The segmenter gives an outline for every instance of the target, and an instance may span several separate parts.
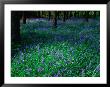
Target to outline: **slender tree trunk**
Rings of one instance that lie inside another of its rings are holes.
[[[72,12],[70,10],[70,14],[69,16],[71,19],[72,15]]]
[[[49,17],[49,21],[51,17],[51,12],[49,11],[48,13]]]
[[[86,22],[90,21],[88,20],[89,18],[89,12],[87,11],[85,15]]]
[[[26,14],[27,13],[23,12],[23,24],[26,24]]]
[[[94,13],[93,17],[96,18],[96,11],[94,11]]]
[[[42,18],[44,18],[44,11],[42,11]]]
[[[70,18],[68,16],[68,11],[66,11],[66,19]]]
[[[74,13],[74,17],[76,17],[76,10]]]
[[[41,17],[40,12],[39,10],[38,12],[38,18],[40,18]]]
[[[54,20],[54,27],[57,28],[57,11],[53,12],[55,13]]]
[[[63,18],[63,22],[65,22],[66,16],[66,12],[64,10],[63,15],[64,15]]]
[[[58,10],[57,15],[57,16],[59,20],[59,16],[60,12]]]
[[[13,11],[11,13],[11,40],[15,42],[16,42],[20,41],[21,37],[20,39],[20,16],[19,12]]]

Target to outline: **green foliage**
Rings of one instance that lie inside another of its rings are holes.
[[[11,76],[14,77],[99,77],[100,75],[100,53],[99,48],[100,50],[99,41],[100,35],[99,26],[97,26],[97,21],[95,24],[93,20],[93,22],[78,22],[77,24],[65,23],[64,24],[64,25],[57,27],[56,31],[52,28],[51,27],[46,30],[39,30],[34,28],[39,28],[37,24],[37,23],[28,23],[25,25],[21,25],[21,33],[22,39],[21,44],[16,44],[12,43],[12,50],[15,49],[19,48],[19,51],[12,57],[11,66]],[[43,21],[41,24],[41,27],[43,23],[49,24],[48,23]],[[24,47],[24,48],[21,47],[25,46]]]

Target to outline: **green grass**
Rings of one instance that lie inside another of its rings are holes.
[[[96,27],[92,29],[86,28],[88,29],[84,29],[80,28],[82,27],[88,24],[88,25],[96,26],[95,25],[94,23],[88,23],[84,22],[80,24],[77,24],[80,26],[74,25],[70,25],[66,24],[59,28],[54,30],[54,29],[51,28],[45,31],[37,30],[31,30],[30,32],[30,27],[27,27],[31,24],[22,25],[21,29],[21,33],[22,39],[21,44],[16,44],[12,43],[12,51],[17,49],[18,48],[19,48],[12,58],[11,65],[11,76],[14,77],[99,77],[100,75],[100,55],[99,48],[100,50],[99,41],[100,33],[99,28]],[[34,27],[36,26],[38,25],[34,25]],[[24,45],[24,49],[23,47]]]

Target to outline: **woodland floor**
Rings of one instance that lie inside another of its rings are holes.
[[[86,22],[85,19],[81,18],[73,18],[69,19],[64,22],[60,20],[58,20],[57,28],[54,28],[52,22],[47,19],[41,18],[37,19],[27,19],[27,23],[25,24],[20,23],[20,31],[21,37],[22,39],[20,43],[17,43],[11,42],[11,52],[12,56],[11,61],[11,76],[14,77],[99,77],[100,75],[100,22],[99,18],[93,19],[89,19],[89,22]]]

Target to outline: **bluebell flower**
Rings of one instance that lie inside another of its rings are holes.
[[[23,55],[24,55],[22,51],[20,51],[20,59],[22,60],[23,59]]]
[[[43,56],[41,61],[44,65],[45,61],[45,58]]]
[[[45,69],[41,67],[36,70],[39,72],[40,72],[44,70]]]
[[[56,75],[55,73],[54,77],[58,77],[57,73]]]
[[[29,72],[33,69],[30,68],[27,68],[26,71]]]
[[[57,74],[58,74],[59,76],[60,72],[59,70]]]

